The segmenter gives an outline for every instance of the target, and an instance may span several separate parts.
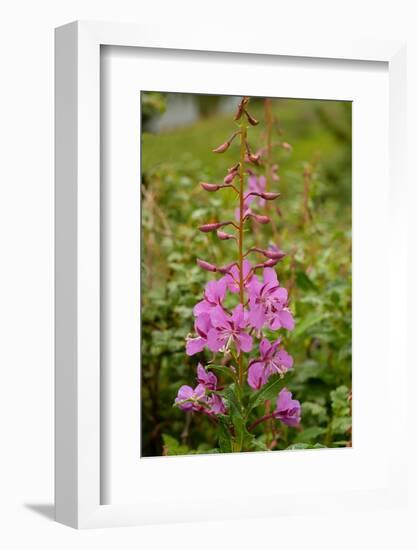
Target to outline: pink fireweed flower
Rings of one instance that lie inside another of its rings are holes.
[[[217,386],[217,378],[215,374],[210,371],[206,371],[204,367],[198,362],[197,369],[197,379],[200,385],[202,385],[209,390],[216,390]]]
[[[219,395],[215,394],[211,394],[207,399],[208,410],[204,412],[206,412],[213,415],[224,414],[226,413],[226,408],[222,399]]]
[[[273,413],[274,417],[290,427],[294,427],[298,426],[301,420],[301,406],[299,400],[292,400],[292,393],[285,388],[283,388],[280,392],[278,396],[276,404],[276,408]]]
[[[207,345],[210,350],[214,352],[221,350],[228,351],[233,343],[238,353],[251,351],[253,341],[251,336],[245,330],[248,324],[246,319],[244,310],[241,303],[234,308],[232,315],[227,314],[219,305],[210,311],[210,318],[212,326],[207,335]]]
[[[276,330],[282,327],[292,331],[294,327],[294,320],[288,306],[288,293],[286,289],[280,286],[275,270],[271,268],[265,268],[263,272],[263,283],[253,277],[248,289],[249,299],[249,324],[259,331],[265,326],[273,330]]]
[[[230,268],[229,272],[225,278],[227,283],[227,287],[230,292],[235,293],[239,293],[240,289],[239,284],[239,267],[235,264]],[[256,276],[252,272],[252,268],[251,264],[248,260],[244,260],[242,266],[242,271],[244,283],[244,288],[247,289],[253,280],[258,280]]]
[[[249,364],[248,377],[248,384],[254,389],[259,389],[264,385],[272,374],[277,373],[282,375],[293,367],[293,358],[282,348],[280,348],[281,340],[279,339],[272,343],[270,343],[268,339],[264,338],[259,345],[260,357],[251,361]]]
[[[226,294],[227,282],[224,276],[222,278],[216,281],[211,281],[207,283],[205,288],[204,295],[204,299],[195,305],[193,312],[195,316],[199,316],[203,312],[209,313],[211,309],[217,306],[221,306]]]
[[[179,407],[182,411],[196,411],[200,410],[203,405],[205,396],[206,389],[204,385],[200,384],[194,389],[187,385],[184,385],[179,388],[177,396],[175,400],[175,405]]]
[[[202,351],[207,344],[207,335],[212,326],[209,313],[203,312],[197,318],[195,322],[195,330],[198,336],[195,338],[187,338],[186,345],[186,354],[190,356],[194,355]]]

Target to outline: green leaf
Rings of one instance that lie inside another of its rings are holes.
[[[352,422],[351,417],[334,417],[331,423],[331,428],[333,433],[339,434],[343,434],[347,432],[351,428],[352,424]]]
[[[280,389],[284,388],[284,381],[278,373],[269,378],[268,382],[259,390],[252,394],[249,400],[248,407],[248,413],[256,407],[262,404],[267,400],[270,400],[276,398]]]
[[[307,317],[302,321],[298,323],[292,334],[292,338],[298,338],[304,334],[307,330],[314,326],[318,324],[326,318],[328,317],[328,313],[322,313],[320,314],[314,314]]]
[[[219,445],[221,453],[228,453],[232,452],[232,441],[231,436],[226,417],[222,415],[218,415],[219,425],[218,429],[219,437]]]
[[[297,286],[303,290],[317,290],[317,286],[315,284],[309,277],[306,273],[300,270],[296,270],[296,282]]]
[[[169,435],[164,433],[162,435],[165,451],[168,456],[177,455],[182,455],[191,454],[189,447],[185,445],[181,445],[176,439]]]
[[[330,392],[330,396],[332,405],[332,409],[335,416],[339,417],[343,417],[350,416],[349,393],[349,389],[345,386],[339,386],[337,389]]]
[[[313,426],[302,431],[298,433],[295,439],[295,443],[311,443],[320,436],[326,432],[326,429],[318,426]]]
[[[308,444],[304,443],[296,443],[287,447],[286,450],[298,450],[307,449],[311,447]]]

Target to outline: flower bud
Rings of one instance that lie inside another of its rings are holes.
[[[250,251],[254,251],[257,252],[270,259],[279,261],[280,260],[284,257],[287,255],[277,247],[276,246],[274,251],[274,249],[269,249],[267,250],[255,247],[250,249]]]
[[[235,138],[240,132],[239,130],[233,133],[228,140],[213,150],[214,153],[222,153],[226,151],[228,149]]]
[[[231,172],[226,176],[225,176],[224,180],[223,180],[225,184],[229,184],[232,183],[234,178],[238,175],[238,172],[236,170],[235,172]]]
[[[235,114],[234,119],[236,121],[240,119],[245,109],[245,107],[248,103],[249,101],[249,97],[246,96],[242,98],[242,99],[238,105],[237,110]]]
[[[237,163],[237,164],[229,168],[228,169],[227,171],[229,174],[233,172],[238,172],[238,171],[240,167],[240,162]]]
[[[282,142],[281,145],[282,148],[286,150],[290,151],[292,150],[292,146],[288,143],[286,142]]]
[[[260,154],[257,153],[257,154],[250,153],[246,156],[248,156],[248,160],[254,164],[258,164],[260,159]]]
[[[235,236],[225,232],[221,231],[217,231],[217,235],[220,240],[226,240],[233,239],[237,238]]]
[[[251,213],[248,213],[245,217],[245,218],[250,217],[252,218],[259,223],[264,224],[266,224],[270,222],[270,218],[268,216],[255,214]]]
[[[231,263],[221,267],[218,267],[217,270],[219,273],[226,274],[230,272],[231,268],[237,264],[238,263],[234,262],[232,263]]]
[[[214,265],[210,263],[203,260],[197,259],[197,263],[199,267],[207,271],[211,272],[215,272],[217,271],[217,267]]]
[[[226,225],[228,225],[232,222],[216,222],[218,223],[213,223],[205,224],[201,226],[198,228],[201,232],[206,232],[204,233],[215,231],[220,228]]]
[[[245,114],[248,120],[248,121],[252,126],[256,126],[259,122],[258,120],[251,116],[249,112],[245,110]]]
[[[280,250],[278,251],[268,250],[264,250],[263,252],[264,256],[271,259],[275,259],[280,260],[286,256],[286,255],[287,254]]]
[[[271,267],[275,266],[278,262],[280,260],[276,259],[270,259],[265,262],[264,262],[263,266],[266,267]]]
[[[270,200],[274,200],[280,196],[280,193],[274,192],[264,192],[260,193],[260,195],[262,198],[269,201]]]
[[[279,197],[280,195],[280,193],[268,192],[257,192],[253,191],[253,192],[248,193],[245,198],[246,198],[252,195],[261,197],[262,198],[265,200],[273,200]]]
[[[218,148],[213,149],[213,152],[216,153],[222,153],[226,151],[230,146],[231,143],[228,139],[227,141],[217,147]]]
[[[219,190],[220,186],[217,184],[213,184],[205,182],[200,182],[201,187],[205,190],[209,192],[214,192]]]

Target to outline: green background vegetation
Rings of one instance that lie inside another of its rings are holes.
[[[276,120],[274,132],[274,160],[279,166],[280,181],[272,183],[271,189],[282,193],[272,211],[278,244],[288,255],[277,267],[279,282],[290,290],[291,309],[295,315],[296,327],[293,332],[279,331],[286,349],[294,358],[294,370],[288,375],[287,387],[302,404],[302,423],[299,429],[282,427],[277,421],[265,434],[263,427],[259,432],[259,440],[272,450],[292,448],[343,447],[351,444],[351,106],[348,102],[308,100],[274,99],[272,107]],[[233,241],[221,242],[213,235],[201,234],[196,228],[202,223],[233,218],[237,199],[231,189],[212,194],[202,191],[199,181],[221,182],[228,168],[237,162],[239,152],[237,142],[223,155],[212,154],[212,149],[224,141],[234,131],[233,114],[218,111],[224,98],[209,96],[182,97],[187,101],[195,101],[196,115],[193,122],[181,126],[181,112],[173,127],[151,132],[153,122],[171,109],[174,94],[142,93],[142,326],[141,389],[142,411],[142,456],[213,452],[217,445],[215,427],[203,415],[189,415],[171,406],[180,385],[195,385],[195,366],[205,355],[186,357],[184,339],[193,329],[192,307],[201,299],[204,285],[213,276],[195,266],[197,257],[220,265],[236,259],[236,246]],[[249,140],[254,152],[265,145],[263,99],[252,99],[250,112],[261,121],[257,127],[249,129]],[[245,243],[265,246],[275,240],[270,226],[251,226],[253,230],[245,235]],[[284,141],[292,144],[292,152],[278,145]]]

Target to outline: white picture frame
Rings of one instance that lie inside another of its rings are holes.
[[[404,178],[405,122],[405,45],[399,42],[375,41],[329,43],[305,40],[291,42],[260,35],[254,45],[248,46],[245,38],[231,32],[213,35],[210,29],[196,29],[187,36],[177,36],[174,30],[123,24],[76,22],[56,29],[56,520],[76,528],[112,526],[193,519],[211,519],[218,517],[240,517],[250,513],[237,497],[217,506],[217,514],[210,508],[185,514],[175,501],[175,495],[166,499],[162,508],[160,502],[150,503],[146,509],[133,503],[101,505],[101,436],[100,363],[100,113],[100,49],[101,45],[278,56],[298,58],[323,58],[336,60],[380,61],[388,64],[389,78],[389,115],[390,199],[392,203],[392,242],[402,242],[405,230],[402,220]],[[341,492],[337,500],[332,494],[331,506],[373,506],[379,503],[395,505],[405,490],[406,481],[400,467],[403,462],[400,429],[398,444],[388,458],[387,483],[383,490],[370,489],[351,494]],[[316,510],[329,506],[327,492],[294,495],[293,499],[300,511],[307,510],[314,504]],[[400,352],[395,374],[397,392],[403,396],[405,392],[406,367],[405,352]],[[397,277],[405,281],[405,264],[404,249],[390,249],[390,253],[396,254]],[[277,506],[264,514],[285,513],[285,507]],[[398,417],[407,417],[404,404],[396,413]],[[397,350],[406,349],[397,340]],[[405,339],[398,329],[396,337]]]

